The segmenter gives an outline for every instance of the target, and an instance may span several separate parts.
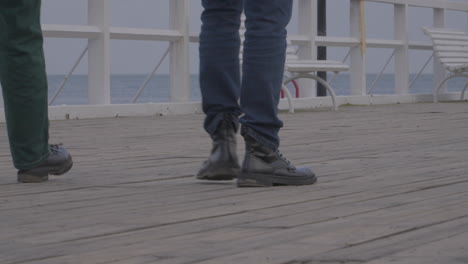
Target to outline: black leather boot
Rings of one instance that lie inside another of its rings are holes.
[[[202,167],[196,175],[197,179],[204,180],[211,180],[215,181],[232,180],[238,177],[240,171],[240,167],[236,151],[236,129],[231,116],[227,115],[221,123],[216,132],[212,137],[213,143],[212,151],[208,160],[203,163]]]
[[[246,152],[241,173],[238,179],[238,187],[263,187],[296,185],[310,185],[316,183],[317,179],[313,171],[308,168],[297,168],[294,166],[277,150],[272,149],[257,142],[254,138],[247,134],[244,136],[246,144]]]
[[[50,145],[50,154],[46,160],[36,167],[28,170],[19,170],[17,176],[18,182],[27,183],[38,183],[43,182],[48,180],[48,175],[60,175],[64,174],[70,170],[73,166],[73,162],[70,154],[66,149],[59,145]]]

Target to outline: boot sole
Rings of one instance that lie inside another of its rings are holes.
[[[17,178],[18,182],[25,183],[39,183],[47,181],[49,179],[49,175],[62,175],[68,172],[73,166],[73,161],[70,161],[67,165],[61,168],[57,169],[56,169],[52,167],[45,167],[40,170],[41,171],[37,171],[33,174],[23,173],[18,173]]]
[[[259,174],[241,173],[239,178],[237,181],[237,187],[263,187],[286,186],[294,186],[311,185],[317,182],[317,177],[314,175],[310,177],[297,178],[291,179],[291,177],[283,177],[275,175]]]
[[[219,181],[227,181],[237,179],[240,173],[240,169],[232,168],[218,168],[220,169],[209,170],[211,171],[202,174],[198,174],[197,173],[196,178],[200,180]]]

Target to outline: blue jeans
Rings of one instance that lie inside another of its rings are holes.
[[[252,136],[261,143],[276,149],[279,145],[278,133],[283,124],[278,117],[278,106],[283,76],[287,43],[286,39],[287,35],[286,27],[291,19],[293,0],[202,0],[204,11],[201,18],[203,23],[200,38],[200,84],[202,95],[203,109],[206,115],[204,128],[212,136],[227,113],[237,117],[241,116],[242,132]],[[240,20],[243,10],[247,18],[243,57],[242,76],[239,57],[241,42],[239,35]]]

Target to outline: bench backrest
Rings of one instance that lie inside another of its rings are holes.
[[[433,43],[434,49],[436,55],[444,65],[448,68],[456,67],[456,66],[468,64],[468,36],[464,32],[452,29],[428,28],[423,28],[426,35],[430,36]]]

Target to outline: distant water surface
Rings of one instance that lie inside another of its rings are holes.
[[[146,78],[146,75],[111,75],[111,100],[113,104],[123,104],[130,103],[139,88]],[[54,105],[80,105],[87,104],[87,95],[88,79],[86,75],[76,75],[71,77],[67,84],[54,103]],[[170,84],[170,79],[169,75],[155,75],[139,98],[138,103],[148,103],[169,102],[170,94],[169,88]],[[373,89],[373,94],[393,94],[394,86],[394,74],[384,74]],[[433,86],[433,78],[431,74],[421,75],[409,93],[431,93]],[[350,77],[348,74],[341,74],[336,77],[332,83],[332,85],[338,95],[349,95]],[[193,74],[190,78],[191,88],[191,101],[200,101],[201,97],[199,87],[198,76]],[[49,93],[51,97],[65,76],[62,75],[49,75]],[[449,81],[449,91],[460,91],[466,82],[466,79],[461,78]],[[368,90],[376,78],[376,74],[369,74],[367,77]],[[414,79],[416,75],[412,75],[410,80]],[[292,87],[290,87],[291,91],[294,95]]]

